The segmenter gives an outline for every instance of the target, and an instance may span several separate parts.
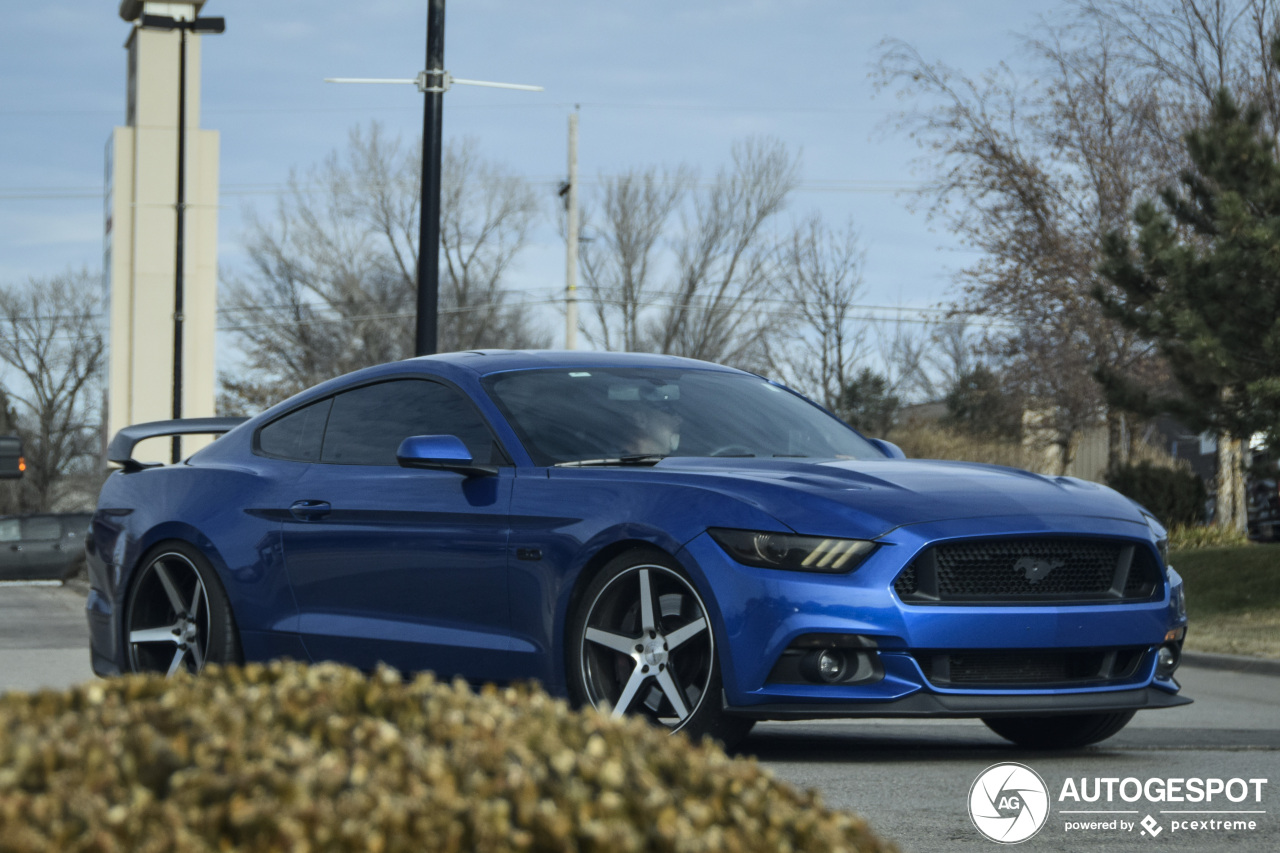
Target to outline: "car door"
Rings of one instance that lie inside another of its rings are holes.
[[[26,578],[25,569],[26,562],[21,539],[21,523],[19,518],[14,517],[0,518],[0,579],[21,579]]]
[[[513,471],[480,414],[465,396],[452,387],[421,379],[399,379],[356,388],[334,396],[325,427],[321,459],[300,478],[283,535],[286,568],[300,609],[300,633],[312,659],[336,659],[368,669],[383,661],[405,672],[431,670],[444,677],[459,674],[476,681],[511,679],[507,561],[508,519]],[[394,456],[401,441],[410,435],[447,435],[463,439],[478,464],[500,464],[497,476],[466,476],[453,472],[400,468]]]
[[[52,515],[35,515],[21,519],[22,537],[20,544],[25,563],[24,572],[26,577],[36,579],[61,579],[65,574],[70,559],[63,542],[62,527],[59,517]]]

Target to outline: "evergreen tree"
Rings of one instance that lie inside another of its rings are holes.
[[[945,398],[947,413],[941,420],[943,425],[959,429],[974,435],[1020,440],[1022,433],[1023,403],[1016,393],[1011,393],[999,376],[984,365],[980,364],[959,376]]]
[[[836,413],[854,428],[872,436],[884,436],[893,425],[901,400],[891,392],[887,378],[865,367],[844,389],[840,395]]]
[[[1105,239],[1102,272],[1115,288],[1095,292],[1107,312],[1154,343],[1166,359],[1174,381],[1171,393],[1152,394],[1120,374],[1100,374],[1112,402],[1143,414],[1170,413],[1195,428],[1215,430],[1219,437],[1218,523],[1244,530],[1243,449],[1254,432],[1269,431],[1274,439],[1280,431],[1280,169],[1274,140],[1263,131],[1263,112],[1256,104],[1241,108],[1226,90],[1220,91],[1205,123],[1186,134],[1186,147],[1192,166],[1181,175],[1181,188],[1166,188],[1158,205],[1148,200],[1137,207],[1133,218],[1139,228],[1135,244],[1115,231]],[[1273,58],[1280,59],[1280,41],[1273,42]]]

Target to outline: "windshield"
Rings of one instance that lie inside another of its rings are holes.
[[[509,421],[537,465],[590,464],[652,464],[668,456],[692,457],[833,458],[882,459],[881,452],[833,416],[785,389],[750,375],[678,368],[594,369],[541,369],[495,374],[484,379],[484,386]]]

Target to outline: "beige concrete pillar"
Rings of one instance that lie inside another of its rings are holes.
[[[106,268],[110,306],[108,428],[111,435],[128,424],[172,418],[172,409],[178,147],[179,32],[141,28],[135,19],[125,46],[128,53],[128,96],[125,126],[115,128],[107,149]],[[184,279],[182,417],[208,417],[215,414],[215,358],[219,133],[199,128],[201,35],[186,33],[186,46]],[[191,21],[205,1],[165,2],[124,1],[120,13],[129,21],[144,13]],[[141,443],[134,456],[140,460],[169,461],[169,439]],[[205,444],[209,438],[184,438],[184,457]]]

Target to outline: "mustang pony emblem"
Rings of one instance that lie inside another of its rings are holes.
[[[1016,572],[1022,572],[1027,581],[1033,585],[1038,583],[1054,570],[1064,565],[1066,561],[1058,560],[1045,560],[1029,557],[1022,557],[1017,560],[1013,567]]]

